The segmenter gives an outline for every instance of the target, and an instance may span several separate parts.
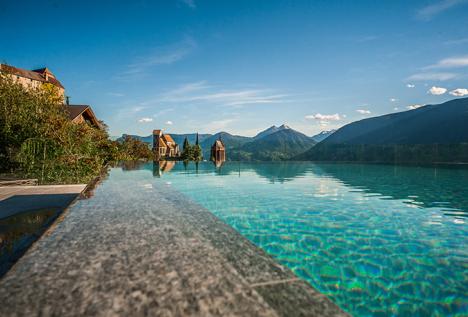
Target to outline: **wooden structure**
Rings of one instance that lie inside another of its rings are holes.
[[[69,116],[69,119],[74,123],[80,124],[81,123],[86,123],[96,128],[102,128],[100,123],[89,105],[65,105],[65,108]]]
[[[153,130],[153,151],[156,160],[168,158],[176,158],[180,156],[180,151],[179,146],[173,139],[169,134],[164,134],[161,130]]]
[[[224,162],[226,159],[226,153],[225,146],[220,137],[219,139],[215,141],[211,148],[211,160],[217,162]]]

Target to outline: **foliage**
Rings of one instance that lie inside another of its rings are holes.
[[[193,145],[190,144],[187,138],[185,138],[184,141],[183,146],[183,150],[181,156],[182,160],[187,161],[201,161],[203,157],[202,153],[202,149],[200,145],[199,144]]]
[[[137,139],[127,135],[123,141],[119,143],[119,150],[118,159],[121,160],[142,160],[140,159],[148,160],[153,158],[153,154],[148,144],[145,143]]]
[[[38,178],[41,183],[66,183],[87,182],[100,172],[102,166],[108,162],[123,158],[133,158],[143,156],[148,159],[150,151],[146,146],[146,151],[133,142],[120,144],[109,139],[105,124],[101,122],[103,128],[99,129],[85,124],[75,124],[70,121],[62,100],[53,86],[25,89],[21,84],[14,82],[10,76],[0,74],[0,172],[13,173],[22,177]]]

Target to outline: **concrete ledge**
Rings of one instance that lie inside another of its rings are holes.
[[[301,280],[208,211],[167,186],[154,186],[129,179],[112,182],[104,182],[96,188],[91,199],[77,201],[63,214],[59,223],[46,233],[0,281],[0,316],[227,316],[346,316],[346,314],[324,296]]]

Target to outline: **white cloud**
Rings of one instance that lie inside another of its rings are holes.
[[[415,85],[413,84],[407,84],[406,87],[409,88],[415,88]]]
[[[329,115],[325,115],[318,113],[314,115],[306,115],[305,118],[306,119],[322,120],[331,121],[337,121],[341,120],[340,116],[338,113]]]
[[[468,54],[467,56],[463,56],[451,57],[443,59],[439,61],[435,64],[424,67],[424,69],[441,69],[454,68],[467,67],[468,65]]]
[[[456,78],[458,74],[446,72],[425,72],[423,73],[419,73],[412,75],[411,76],[407,78],[407,80],[416,81],[423,81],[427,80],[438,81],[444,81]]]
[[[459,88],[454,90],[453,90],[449,92],[449,94],[455,96],[459,97],[468,95],[468,89],[464,88]]]
[[[422,8],[417,11],[416,16],[417,18],[425,21],[429,21],[430,20],[435,16],[460,4],[466,3],[466,1],[464,0],[443,0],[426,6]]]
[[[165,124],[168,125],[173,125],[173,122],[169,120],[168,122],[167,120]]]
[[[371,111],[363,109],[358,109],[355,111],[361,114],[371,114]]]
[[[139,119],[138,122],[143,123],[148,123],[153,121],[153,119],[151,118],[146,117]]]
[[[395,98],[390,98],[390,100],[389,98],[390,102],[395,102],[399,100]]]
[[[321,126],[324,127],[331,123],[329,122],[332,121],[340,121],[341,119],[340,115],[338,114],[339,113],[326,115],[318,113],[314,115],[307,115],[306,114],[305,119],[310,120],[314,120],[318,121]]]
[[[441,95],[446,93],[447,91],[447,89],[442,87],[439,87],[433,86],[428,90],[428,94],[429,93],[433,95]]]
[[[398,111],[399,109],[399,107],[394,107],[393,109],[394,111]]]
[[[411,105],[407,106],[407,109],[412,110],[422,107],[422,105],[418,104],[413,104],[415,105]]]

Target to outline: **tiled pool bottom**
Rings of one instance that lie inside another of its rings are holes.
[[[177,164],[169,172],[163,173],[156,167],[153,171],[154,175],[161,176],[156,182],[173,187],[205,207],[325,294],[329,295],[338,305],[355,316],[468,316],[468,264],[467,247],[468,227],[466,223],[468,204],[468,169],[460,169],[353,165],[331,165],[299,163],[277,164],[227,164],[216,170],[211,163],[203,163],[198,166]],[[152,164],[141,168],[152,169]]]

